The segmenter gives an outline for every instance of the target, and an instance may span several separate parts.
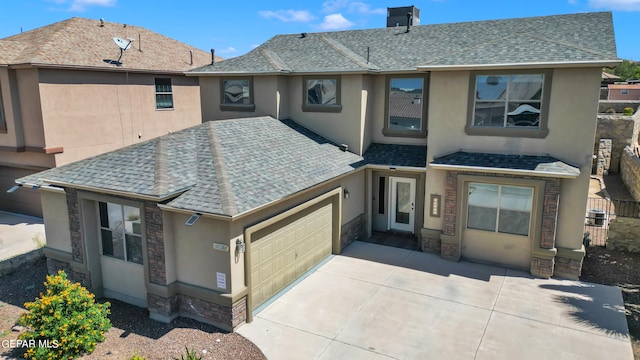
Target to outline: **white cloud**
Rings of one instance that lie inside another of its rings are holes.
[[[221,50],[219,50],[219,53],[224,54],[232,54],[237,52],[237,51],[234,47],[230,46],[228,48]]]
[[[326,13],[330,13],[346,7],[349,4],[350,0],[328,0],[322,3],[322,11]]]
[[[324,20],[319,26],[320,29],[327,30],[340,30],[347,29],[353,26],[355,24],[342,16],[341,12],[336,14],[332,14],[325,16]]]
[[[370,4],[361,1],[343,0],[328,0],[322,3],[322,11],[325,13],[333,13],[339,10],[344,9],[349,13],[372,14],[386,14],[386,8],[376,8],[372,9]]]
[[[352,12],[364,14],[381,14],[386,15],[387,11],[387,9],[383,8],[377,8],[371,9],[371,7],[369,4],[362,2],[353,2],[349,4],[348,9],[349,12]]]
[[[84,11],[88,7],[95,6],[110,7],[116,4],[117,0],[73,0],[68,10],[71,11],[76,11],[80,12]]]
[[[263,17],[267,19],[271,19],[273,18],[285,22],[308,22],[314,19],[314,18],[308,11],[304,10],[279,10],[277,11],[259,11],[259,14]]]
[[[640,11],[640,0],[589,0],[589,5],[594,8],[602,8],[611,10],[626,11]]]

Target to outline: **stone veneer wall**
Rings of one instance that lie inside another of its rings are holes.
[[[343,249],[354,241],[360,240],[364,239],[365,235],[365,218],[363,213],[341,227],[341,233],[340,240],[341,250]]]
[[[608,239],[605,247],[609,250],[615,250],[633,252],[640,252],[640,219],[636,218],[622,217],[618,217],[609,222]]]
[[[600,139],[597,151],[596,165],[596,169],[595,173],[599,176],[608,175],[611,164],[612,146],[612,139]]]
[[[635,123],[634,118],[630,116],[614,115],[609,115],[599,114],[597,120],[597,125],[594,146],[594,154],[597,156],[599,152],[600,139],[611,139],[611,159],[609,169],[611,173],[619,173],[620,169],[620,161],[624,148],[630,143],[633,136]],[[597,174],[597,161],[592,172]]]
[[[464,175],[487,176],[503,178],[515,178],[522,179],[541,180],[545,182],[544,193],[541,235],[539,244],[534,244],[534,249],[537,247],[550,250],[555,248],[555,243],[558,209],[560,190],[560,179],[546,178],[530,176],[518,176],[506,174],[467,172],[447,171],[445,190],[445,207],[444,216],[443,235],[451,237],[455,237],[457,217],[457,203],[458,175]],[[537,256],[534,251],[532,257],[530,270],[533,275],[545,278],[552,277],[554,268],[554,257]],[[457,259],[461,256],[459,241],[457,244],[449,243],[441,243],[441,256],[450,259]]]
[[[144,201],[144,211],[146,231],[147,251],[149,275],[149,282],[162,285],[167,285],[166,274],[165,251],[163,233],[162,212],[155,202]]]
[[[640,201],[640,158],[633,153],[631,147],[626,147],[624,152],[622,156],[621,167],[621,176],[624,183],[631,194],[635,200]]]
[[[72,253],[72,260],[80,263],[84,263],[84,246],[81,231],[81,223],[80,219],[81,217],[77,192],[75,189],[66,188],[66,199],[68,211]]]

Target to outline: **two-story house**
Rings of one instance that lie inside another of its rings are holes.
[[[539,277],[579,277],[584,251],[582,234],[602,66],[617,65],[611,13],[580,14],[461,23],[276,36],[245,55],[190,71],[187,76],[199,79],[204,124],[18,180],[24,186],[39,188],[42,198],[61,207],[44,207],[45,217],[55,225],[47,226],[47,254],[50,271],[62,267],[97,293],[148,307],[152,318],[166,321],[183,314],[230,330],[251,319],[255,309],[328,256],[375,231],[414,233],[423,248],[455,261],[461,258],[524,269]]]
[[[38,216],[42,216],[40,200],[35,192],[23,189],[7,193],[17,178],[99,154],[201,123],[198,78],[186,78],[182,72],[211,63],[210,54],[141,27],[81,18],[72,18],[67,20],[8,37],[0,39],[0,190],[0,209]]]

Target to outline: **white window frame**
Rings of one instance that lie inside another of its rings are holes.
[[[156,77],[154,80],[155,99],[156,105],[156,110],[173,110],[174,108],[173,88],[172,83],[172,79],[169,77]],[[171,107],[160,107],[158,99],[159,95],[169,96],[171,100]],[[169,80],[169,91],[158,91],[158,80]]]

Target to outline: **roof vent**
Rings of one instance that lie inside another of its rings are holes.
[[[104,18],[100,18],[99,21],[100,19],[100,25],[98,26],[103,27],[104,27]]]
[[[417,7],[413,6],[407,6],[403,7],[387,8],[387,27],[406,26],[420,25],[420,11]],[[409,13],[412,16],[408,16]]]
[[[339,147],[340,150],[344,152],[348,151],[349,147],[347,144],[340,144]]]
[[[300,34],[300,38],[306,38],[307,37],[307,33],[305,32],[304,32]]]

